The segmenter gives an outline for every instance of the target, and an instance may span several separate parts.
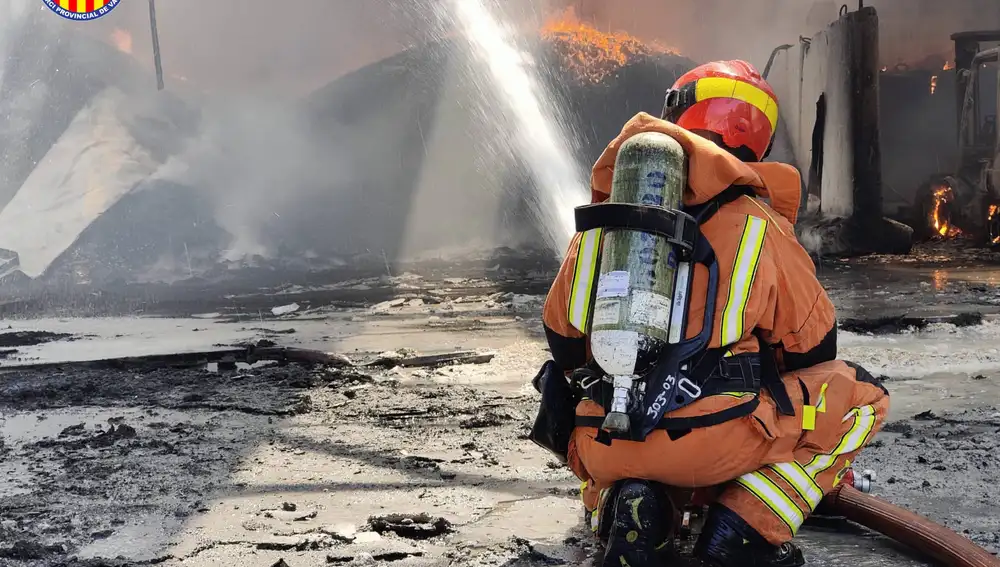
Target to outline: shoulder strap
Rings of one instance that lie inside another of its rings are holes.
[[[761,385],[768,390],[780,414],[788,416],[795,416],[794,407],[781,378],[773,348],[764,338],[762,332],[758,326],[753,332],[759,342],[759,355],[761,363]]]
[[[751,197],[755,197],[756,193],[752,187],[743,185],[732,185],[705,203],[691,207],[685,207],[685,211],[696,219],[699,224],[703,224],[715,215],[723,206],[736,200],[745,195]]]
[[[759,343],[759,354],[761,362],[761,385],[767,389],[775,403],[778,410],[782,415],[795,416],[794,407],[783,383],[777,363],[775,359],[773,347],[765,340],[761,331],[758,327],[753,332]],[[728,188],[709,201],[686,211],[698,221],[699,225],[705,223],[725,205],[734,201],[745,195],[756,199],[756,194],[752,186],[734,185]],[[716,365],[724,350],[719,348],[719,352],[707,352],[703,361],[707,366]]]

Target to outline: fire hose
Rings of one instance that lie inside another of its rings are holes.
[[[1000,560],[968,539],[919,515],[879,499],[856,488],[857,483],[848,481],[840,485],[824,498],[824,505],[831,511],[849,520],[880,533],[910,547],[918,552],[947,567],[1000,567]]]

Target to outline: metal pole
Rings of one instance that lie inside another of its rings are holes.
[[[155,0],[149,0],[149,9],[152,39],[152,43],[158,90],[164,90],[164,84],[157,26],[156,21]]]
[[[785,51],[795,46],[790,44],[786,44],[775,48],[772,52],[767,63],[763,72],[762,77],[766,80],[771,70],[773,64],[779,52]]]

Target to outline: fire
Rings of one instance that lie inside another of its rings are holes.
[[[954,194],[952,188],[947,185],[939,185],[934,188],[933,193],[934,202],[930,220],[932,226],[938,235],[945,238],[954,238],[961,234],[961,230],[951,224],[949,215],[944,214],[954,199]]]
[[[611,33],[602,32],[578,19],[573,8],[569,7],[560,14],[549,19],[541,30],[542,37],[555,43],[560,56],[567,67],[573,71],[582,82],[599,83],[622,67],[633,57],[672,53],[677,54],[676,50],[656,43],[646,43],[631,35],[623,32]]]
[[[930,93],[932,96],[935,92],[937,87],[938,79],[938,75],[937,77],[936,75],[931,77],[930,86]]]
[[[122,52],[128,54],[132,54],[132,50],[133,40],[130,32],[119,28],[116,28],[112,31],[110,39],[117,49]]]
[[[989,206],[988,225],[992,227],[994,222],[1000,219],[997,219],[998,213],[1000,213],[1000,207],[994,204]],[[991,243],[994,244],[1000,244],[1000,234],[993,237]]]
[[[945,71],[951,70],[955,68],[955,66],[954,62],[950,61],[949,61],[944,64],[943,69]]]

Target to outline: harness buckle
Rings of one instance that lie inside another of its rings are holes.
[[[686,377],[683,377],[678,381],[677,386],[678,390],[688,395],[692,400],[696,400],[702,396],[702,388],[697,384],[693,382]]]
[[[729,372],[729,366],[728,362],[725,357],[719,359],[718,368],[719,376],[724,379],[729,379],[731,376]]]
[[[670,89],[666,91],[664,98],[664,106],[662,114],[662,118],[670,121],[675,122],[683,112],[693,104],[693,97],[690,96],[688,90],[682,89]]]
[[[594,375],[589,375],[581,378],[579,383],[579,387],[583,390],[588,390],[598,383],[602,381],[602,377]],[[588,383],[588,379],[590,380]]]

